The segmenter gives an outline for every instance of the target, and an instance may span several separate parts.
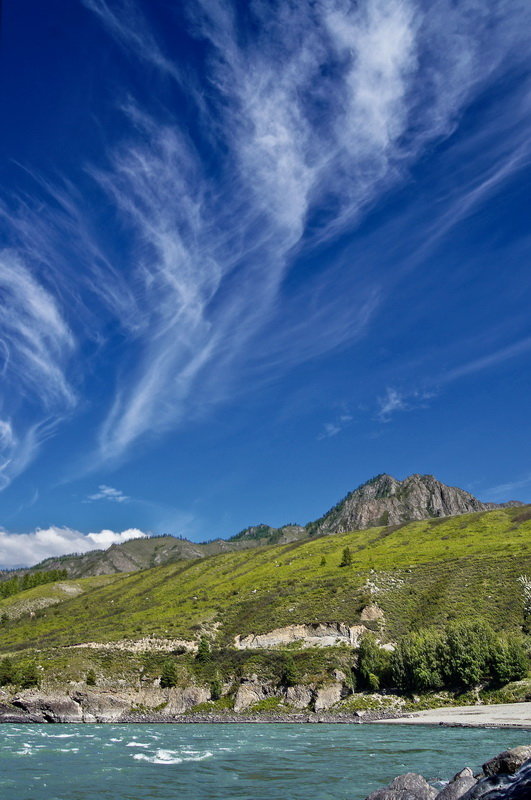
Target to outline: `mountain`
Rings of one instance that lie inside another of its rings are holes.
[[[358,668],[357,646],[369,630],[388,654],[410,631],[437,630],[442,633],[452,625],[477,625],[477,619],[492,626],[502,649],[510,636],[515,643],[528,626],[522,577],[531,574],[531,507],[505,508],[335,534],[168,563],[139,571],[57,581],[21,591],[0,600],[0,660],[11,684],[0,692],[0,719],[15,721],[22,708],[30,721],[122,721],[129,716],[149,720],[151,714],[197,713],[203,722],[205,711],[223,715],[248,709],[253,713],[286,709],[354,711],[380,708],[380,695],[352,694],[351,676]],[[520,673],[509,688],[490,687],[487,697],[528,699],[531,685]],[[170,665],[175,688],[162,688],[159,680]],[[379,674],[384,680],[386,660],[378,654]],[[448,693],[446,703],[463,702]],[[347,547],[351,557],[345,567],[344,554]],[[390,697],[391,704],[411,702]]]
[[[431,475],[414,474],[401,481],[387,474],[381,474],[363,484],[349,494],[321,518],[307,524],[306,529],[311,536],[345,532],[383,525],[396,525],[415,520],[452,516],[490,510],[500,507],[523,505],[517,501],[507,504],[484,503],[462,489],[445,485]]]
[[[82,554],[73,554],[48,558],[30,569],[22,569],[0,572],[0,580],[9,578],[16,574],[20,576],[30,571],[66,569],[69,578],[75,578],[133,572],[180,560],[198,559],[221,553],[244,549],[255,546],[256,542],[244,539],[240,541],[231,543],[220,538],[203,544],[167,535],[133,539],[121,544],[113,545],[106,550],[95,550]]]
[[[307,537],[296,542],[223,553],[200,559],[175,561],[138,572],[103,575],[43,585],[0,599],[0,653],[30,648],[69,646],[84,642],[107,642],[155,637],[194,642],[205,630],[222,646],[232,646],[237,638],[261,635],[291,626],[374,624],[379,619],[367,611],[375,604],[382,610],[385,635],[392,641],[412,628],[440,625],[449,619],[483,618],[498,629],[518,630],[522,623],[524,597],[517,577],[531,573],[531,506],[508,508],[317,537]],[[350,549],[352,560],[348,567],[340,567],[345,546]]]
[[[106,551],[99,550],[47,559],[30,570],[66,569],[69,578],[75,578],[133,572],[181,560],[199,559],[223,553],[276,544],[290,544],[310,537],[365,529],[370,527],[395,525],[417,520],[491,510],[499,507],[522,506],[518,501],[502,504],[484,503],[462,489],[447,486],[430,475],[414,474],[402,481],[384,473],[366,482],[352,492],[318,520],[308,523],[305,527],[291,523],[278,528],[263,524],[250,526],[228,539],[218,539],[204,543],[195,543],[188,540],[169,536],[162,536],[130,540],[120,545],[113,545]],[[0,580],[27,573],[27,568],[12,572],[0,572]]]

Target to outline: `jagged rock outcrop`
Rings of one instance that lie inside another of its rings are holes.
[[[396,525],[415,520],[437,517],[442,517],[488,510],[498,507],[496,503],[484,503],[462,489],[447,486],[430,475],[414,474],[402,481],[398,480],[387,474],[382,474],[358,487],[320,519],[305,526],[309,534],[314,535],[338,533],[384,525]]]
[[[361,637],[368,629],[363,625],[355,625],[349,626],[344,623],[332,623],[326,624],[316,623],[294,625],[276,629],[264,634],[250,634],[246,636],[236,635],[234,642],[236,649],[258,649],[263,648],[268,649],[280,646],[285,646],[294,642],[300,642],[308,646],[322,647],[333,646],[343,643],[353,647],[357,646]]]

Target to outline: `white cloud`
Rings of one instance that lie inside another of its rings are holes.
[[[435,396],[435,392],[429,391],[413,391],[408,393],[402,392],[392,387],[388,387],[384,396],[378,398],[378,407],[376,417],[380,422],[387,423],[395,413],[420,409],[427,408],[427,401]]]
[[[33,400],[37,398],[48,407],[55,407],[58,401],[68,407],[75,403],[75,395],[65,375],[65,365],[74,348],[74,340],[70,330],[63,318],[58,304],[51,291],[45,288],[13,250],[2,250],[0,254],[0,292],[2,299],[0,306],[0,328],[1,336],[0,367],[4,382],[13,383]]]
[[[340,266],[325,260],[301,288],[292,288],[288,279],[296,258],[348,228],[352,230],[368,208],[402,180],[427,147],[453,132],[464,109],[502,65],[508,69],[528,52],[522,45],[531,21],[531,9],[525,1],[436,0],[427,8],[412,0],[375,0],[284,3],[256,0],[247,9],[253,24],[242,38],[230,2],[199,0],[187,5],[191,29],[205,48],[208,93],[186,81],[187,101],[201,122],[196,144],[161,90],[156,117],[132,99],[122,102],[124,121],[119,140],[109,141],[105,165],[87,165],[86,171],[105,194],[105,207],[120,217],[120,254],[97,232],[102,219],[85,198],[98,190],[60,180],[55,187],[40,180],[39,207],[26,200],[16,212],[0,211],[17,244],[0,262],[0,283],[12,301],[0,314],[0,371],[18,381],[25,395],[39,398],[45,419],[19,430],[12,414],[0,408],[12,434],[0,463],[7,481],[30,460],[43,436],[77,402],[72,374],[85,368],[80,359],[70,366],[76,342],[66,319],[74,319],[82,338],[104,345],[108,331],[120,323],[125,352],[115,377],[113,396],[99,430],[96,462],[123,456],[139,438],[156,435],[296,365],[362,337],[374,318],[389,280],[379,280],[363,262]],[[153,67],[149,81],[168,76],[180,83],[180,73],[133,0],[82,0],[112,37],[133,57]],[[493,169],[478,186],[469,186],[447,215],[448,230],[525,161],[524,150],[516,150],[513,160]],[[379,402],[380,420],[414,406],[424,398],[390,389]],[[330,421],[323,435],[337,435],[338,421]],[[46,285],[36,279],[38,266],[48,278]]]
[[[123,503],[129,501],[131,498],[124,494],[122,491],[104,484],[101,484],[98,488],[98,492],[95,493],[88,496],[85,502],[90,501],[106,500],[112,502]]]
[[[100,18],[103,25],[107,27],[112,36],[126,49],[144,61],[177,80],[180,80],[179,73],[174,63],[165,56],[154,37],[150,34],[149,25],[146,20],[140,12],[137,4],[128,0],[113,0],[112,9],[105,0],[81,0],[86,7]]]
[[[97,533],[84,534],[76,530],[64,527],[51,527],[44,529],[39,528],[30,533],[16,534],[0,529],[0,565],[4,568],[11,568],[19,566],[32,566],[49,557],[59,556],[74,553],[83,553],[96,549],[106,549],[114,544],[119,544],[132,539],[146,537],[145,533],[138,529],[129,529],[119,532],[105,529]]]

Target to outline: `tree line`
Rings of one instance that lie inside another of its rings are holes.
[[[431,628],[409,633],[399,640],[394,651],[388,652],[381,648],[373,635],[367,634],[361,639],[356,674],[358,687],[374,691],[384,688],[394,688],[406,693],[435,691],[443,689],[465,691],[483,683],[500,686],[527,676],[529,665],[527,650],[523,638],[513,634],[496,634],[489,624],[480,621],[449,622],[443,630]]]
[[[6,598],[19,592],[45,584],[65,579],[68,577],[66,569],[52,569],[54,570],[29,572],[21,576],[14,576],[4,581],[0,582],[0,598]]]

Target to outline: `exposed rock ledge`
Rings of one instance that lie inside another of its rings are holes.
[[[75,648],[86,648],[102,650],[116,650],[134,652],[145,652],[149,651],[172,652],[183,648],[190,652],[196,652],[198,647],[197,641],[193,641],[178,639],[166,639],[146,637],[138,640],[122,640],[110,642],[87,642],[69,646]]]
[[[237,635],[234,641],[236,649],[269,649],[279,646],[285,646],[291,643],[299,642],[305,646],[322,647],[336,646],[343,643],[353,647],[357,646],[362,635],[369,630],[365,625],[354,625],[350,626],[344,623],[318,623],[314,624],[299,624],[276,629],[264,634],[250,634],[246,636]]]
[[[0,705],[0,722],[46,722],[67,723],[96,722],[100,723],[125,721],[131,714],[146,712],[151,712],[161,717],[171,718],[184,713],[194,706],[210,699],[210,689],[198,686],[190,686],[185,688],[173,688],[169,689],[149,688],[138,690],[90,690],[86,688],[71,691],[49,690],[24,690]]]

